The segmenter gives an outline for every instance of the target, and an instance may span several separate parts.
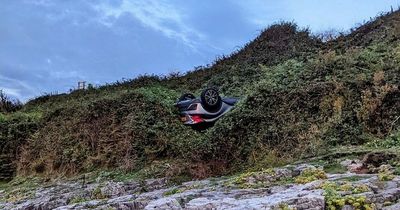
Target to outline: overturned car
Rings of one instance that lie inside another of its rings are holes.
[[[202,91],[200,98],[196,98],[193,94],[188,93],[184,94],[180,97],[175,105],[179,109],[180,113],[181,121],[186,125],[212,124],[230,110],[232,109],[235,104],[238,100],[237,98],[221,98],[218,92],[215,88],[208,88]]]

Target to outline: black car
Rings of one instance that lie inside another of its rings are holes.
[[[208,88],[202,91],[200,98],[196,98],[193,94],[188,93],[184,94],[180,97],[175,105],[179,109],[180,113],[181,121],[186,125],[208,124],[214,122],[221,117],[230,110],[232,109],[235,104],[238,100],[237,98],[221,98],[218,92],[215,88]]]

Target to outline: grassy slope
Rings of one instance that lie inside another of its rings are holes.
[[[14,142],[10,150],[19,157],[16,163],[20,174],[36,173],[50,175],[71,174],[103,168],[117,168],[127,170],[149,170],[161,175],[186,175],[198,177],[227,173],[247,167],[279,164],[284,160],[290,160],[323,152],[323,148],[337,145],[362,144],[388,138],[390,133],[395,133],[400,124],[400,120],[396,120],[400,111],[400,93],[398,89],[400,78],[400,27],[399,12],[395,12],[362,26],[350,34],[324,44],[309,35],[308,31],[299,30],[292,24],[284,23],[272,26],[238,52],[218,60],[211,66],[201,68],[182,76],[177,75],[166,78],[144,77],[87,91],[78,91],[67,95],[45,96],[29,102],[22,111],[11,116],[0,116],[0,126],[5,127],[0,136],[0,143]],[[234,110],[217,122],[213,128],[201,133],[193,131],[179,123],[172,103],[184,91],[199,92],[204,86],[218,86],[225,95],[241,96],[241,100]],[[16,135],[14,125],[26,128],[22,135]],[[160,173],[156,168],[163,168]]]

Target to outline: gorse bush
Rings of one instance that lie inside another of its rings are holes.
[[[27,140],[39,127],[41,118],[40,113],[24,113],[18,112],[11,115],[8,114],[6,115],[0,113],[0,179],[10,179],[15,173],[16,166],[15,165],[15,161],[18,157],[21,152],[21,145],[25,144]]]
[[[130,171],[140,170],[145,174],[157,176],[203,177],[224,174],[250,167],[262,168],[282,164],[287,161],[319,154],[327,148],[338,145],[364,144],[372,138],[380,140],[390,137],[400,126],[399,114],[400,110],[400,52],[399,25],[399,11],[380,17],[346,36],[342,35],[332,41],[324,42],[292,23],[279,23],[265,30],[257,38],[229,56],[222,56],[211,65],[200,67],[184,75],[176,73],[163,77],[157,76],[141,76],[132,80],[125,80],[84,91],[75,91],[69,94],[47,95],[30,101],[17,113],[11,115],[0,115],[0,125],[4,125],[3,141],[16,143],[18,173],[23,174],[37,173],[52,176],[71,174],[103,168],[109,168]],[[240,102],[211,128],[199,133],[181,124],[174,103],[181,94],[190,91],[198,95],[204,87],[217,86],[223,95],[240,97]],[[22,130],[14,126],[26,126],[27,130]],[[14,121],[18,114],[25,117]],[[13,134],[20,131],[25,135]]]

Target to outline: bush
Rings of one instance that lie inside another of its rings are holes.
[[[21,102],[17,100],[13,100],[9,97],[1,90],[0,91],[0,113],[5,113],[14,112],[22,108],[22,104]]]
[[[0,152],[1,150],[0,159],[1,159],[0,166],[0,180],[4,180],[11,179],[15,174],[17,165],[15,161],[18,157],[21,151],[21,147],[34,132],[39,128],[40,120],[40,116],[36,113],[25,113],[17,112],[10,114],[4,115],[0,113]]]
[[[307,169],[303,171],[302,172],[299,176],[295,178],[295,182],[299,184],[304,184],[317,180],[323,179],[327,179],[327,176],[325,172],[321,169]]]

